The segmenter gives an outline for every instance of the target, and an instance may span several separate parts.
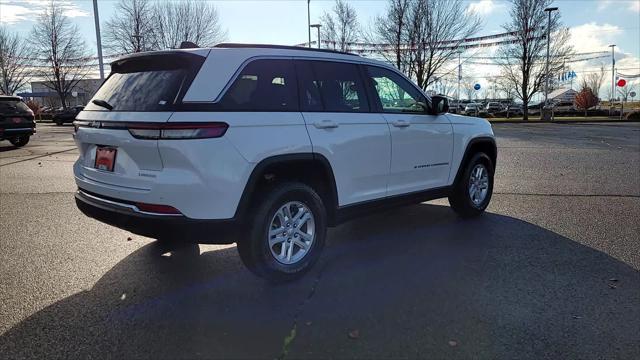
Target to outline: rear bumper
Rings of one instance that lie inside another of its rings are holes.
[[[126,202],[120,202],[110,198],[106,199],[94,194],[79,189],[74,196],[78,209],[86,215],[99,221],[139,235],[154,238],[170,238],[182,241],[212,244],[230,244],[236,242],[239,234],[239,228],[235,220],[208,220],[192,219],[182,215],[166,215],[141,212],[133,205]]]
[[[36,133],[36,129],[31,127],[22,127],[20,128],[0,128],[0,140],[11,138],[17,136],[29,135],[29,136],[34,134]]]

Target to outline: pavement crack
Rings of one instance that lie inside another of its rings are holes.
[[[28,161],[53,155],[68,152],[77,149],[75,147],[68,149],[49,153],[25,159],[23,159],[3,164],[0,165],[0,167],[4,167],[5,166],[14,164]]]
[[[327,265],[327,262],[323,262],[318,273],[313,282],[310,290],[306,297],[299,303],[294,314],[292,326],[290,331],[285,337],[283,341],[283,345],[282,350],[280,354],[277,358],[279,360],[285,360],[290,350],[292,344],[296,337],[297,333],[297,327],[300,316],[305,306],[313,297]]]

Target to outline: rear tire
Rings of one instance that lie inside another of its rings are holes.
[[[448,198],[451,208],[460,216],[465,218],[477,216],[483,213],[490,201],[492,195],[494,170],[492,160],[484,153],[480,152],[473,155],[470,160],[465,163],[462,175],[455,184],[452,193]]]
[[[237,246],[240,257],[247,268],[256,275],[274,283],[290,281],[298,278],[308,271],[319,258],[325,242],[327,221],[325,208],[320,197],[311,187],[301,183],[288,182],[278,185],[269,191],[262,199],[257,202],[257,209],[247,223],[247,231],[244,237],[239,241]]]
[[[23,136],[19,136],[12,138],[9,140],[12,145],[16,147],[20,147],[24,146],[29,142],[30,138],[30,136],[28,135],[21,135]]]

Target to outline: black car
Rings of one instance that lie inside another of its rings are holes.
[[[84,106],[75,106],[66,109],[53,115],[53,120],[56,125],[61,125],[65,123],[72,123],[75,119],[79,112],[81,112],[84,108]]]
[[[26,145],[29,141],[30,136],[36,132],[35,127],[34,115],[32,111],[24,102],[20,97],[10,96],[0,96],[0,140],[9,140],[14,146],[19,147]]]

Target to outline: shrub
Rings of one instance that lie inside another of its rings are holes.
[[[574,104],[578,110],[579,109],[584,110],[584,116],[587,117],[587,110],[592,107],[596,106],[598,103],[598,99],[590,88],[585,87],[575,96]]]
[[[33,111],[34,115],[38,115],[39,114],[41,109],[39,104],[33,100],[28,100],[26,103],[27,106]]]

